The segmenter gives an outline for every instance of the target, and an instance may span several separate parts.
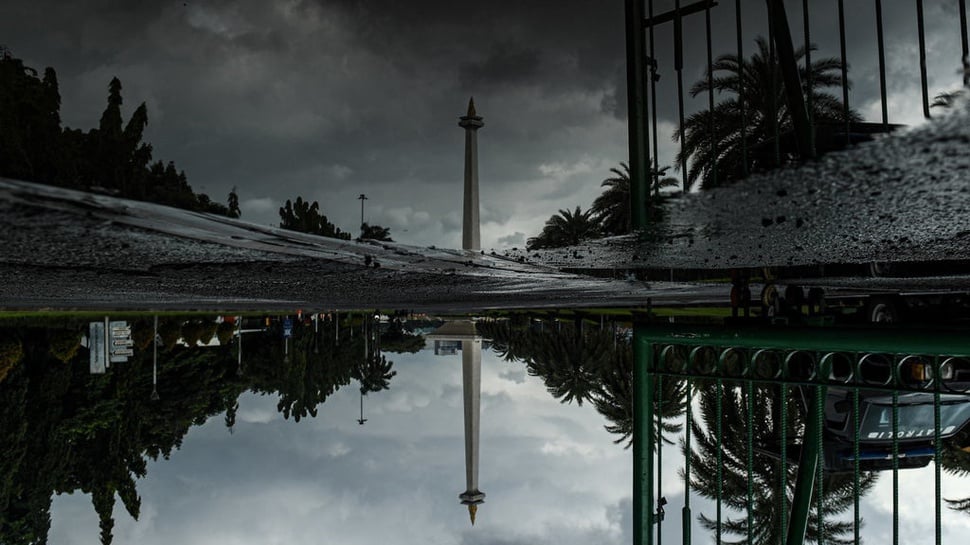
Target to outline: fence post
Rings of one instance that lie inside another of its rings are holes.
[[[642,324],[634,323],[634,359],[633,382],[634,389],[633,442],[633,510],[634,526],[633,531],[634,545],[653,545],[653,519],[654,505],[653,474],[654,470],[653,457],[655,435],[653,423],[654,375],[653,347]]]
[[[768,5],[768,15],[773,25],[774,31],[774,40],[790,113],[795,131],[799,154],[804,158],[815,158],[815,148],[812,136],[812,128],[810,123],[803,93],[791,35],[783,0],[766,0]]]
[[[626,32],[627,92],[631,212],[632,226],[635,230],[647,228],[647,213],[648,185],[647,168],[650,162],[646,142],[646,107],[644,94],[646,89],[644,62],[645,49],[643,0],[626,0],[625,20]]]
[[[820,400],[824,404],[826,389],[824,383],[812,388],[814,395],[805,396],[810,399],[806,420],[804,437],[802,444],[791,508],[786,543],[790,545],[803,545],[810,515],[811,501],[819,464],[824,462],[820,459],[820,448],[824,412],[819,405]],[[818,364],[818,380],[827,381],[830,377],[830,359],[822,358]]]

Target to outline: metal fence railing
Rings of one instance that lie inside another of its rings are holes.
[[[798,162],[869,139],[915,119],[932,117],[934,101],[946,103],[950,92],[968,84],[968,40],[966,0],[884,2],[880,0],[704,0],[696,1],[626,0],[630,153],[635,220],[649,198],[647,177],[659,177],[666,164],[680,169],[684,188],[718,186],[764,170]]]
[[[688,402],[681,448],[684,457],[681,472],[684,487],[680,536],[684,544],[693,543],[691,497],[713,501],[714,517],[698,516],[717,542],[751,543],[860,542],[862,535],[861,497],[871,490],[881,472],[892,473],[891,542],[900,543],[900,513],[917,511],[933,521],[935,544],[943,543],[941,471],[970,472],[970,361],[970,341],[960,332],[741,328],[734,329],[698,326],[659,326],[642,323],[634,326],[634,399],[654,402],[634,402],[634,543],[663,543],[666,499],[662,495],[663,441],[656,441],[654,427],[665,420],[663,400],[658,399],[666,381],[683,382]],[[932,465],[935,504],[900,505],[900,472]]]

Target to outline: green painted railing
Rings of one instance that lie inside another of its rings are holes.
[[[722,512],[723,420],[722,401],[727,388],[745,392],[746,451],[742,459],[746,472],[746,543],[755,543],[754,520],[753,461],[756,441],[753,418],[756,389],[773,388],[779,392],[778,484],[781,501],[775,521],[779,542],[797,545],[809,540],[822,544],[831,537],[825,535],[823,489],[825,479],[826,389],[837,386],[851,398],[846,424],[851,429],[852,517],[852,540],[861,542],[859,502],[863,472],[860,463],[860,392],[892,398],[891,470],[893,475],[893,542],[899,541],[900,395],[918,392],[933,399],[932,449],[934,454],[935,520],[935,543],[941,543],[941,403],[963,402],[952,394],[970,397],[963,385],[941,379],[962,372],[970,374],[970,335],[957,331],[925,331],[882,329],[820,329],[798,328],[681,326],[637,323],[634,328],[634,482],[634,541],[638,544],[662,543],[663,536],[660,513],[655,509],[659,496],[663,457],[656,439],[660,432],[659,423],[664,417],[658,397],[664,380],[685,380],[687,385],[684,476],[685,488],[681,530],[683,544],[692,543],[691,512],[692,395],[706,385],[715,389],[716,482],[714,535],[716,544],[722,542]],[[797,447],[797,469],[790,501],[788,491],[788,449]],[[801,419],[789,414],[790,394],[800,394],[804,409]],[[815,530],[809,532],[814,502]],[[788,437],[790,427],[795,431],[795,437]]]

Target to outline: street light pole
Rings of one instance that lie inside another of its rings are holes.
[[[368,199],[365,194],[360,194],[358,198],[361,202],[361,219],[360,223],[362,227],[364,220],[364,201]]]

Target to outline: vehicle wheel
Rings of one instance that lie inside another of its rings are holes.
[[[899,321],[898,311],[895,304],[890,299],[878,298],[871,300],[867,306],[867,315],[870,323],[895,323]]]

